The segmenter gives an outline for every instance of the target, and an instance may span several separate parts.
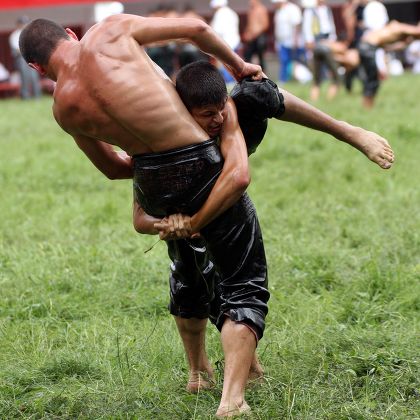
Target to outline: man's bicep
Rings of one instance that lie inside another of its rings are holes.
[[[231,98],[229,98],[226,107],[226,114],[221,135],[221,151],[225,161],[234,159],[243,163],[248,162],[248,157],[246,143],[239,125],[235,104]]]
[[[137,16],[133,18],[131,25],[131,32],[135,40],[142,45],[161,41],[188,39],[204,28],[207,24],[201,20],[192,18],[145,18]]]

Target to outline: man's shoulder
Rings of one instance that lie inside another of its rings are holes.
[[[301,14],[301,10],[296,4],[292,3],[287,3],[286,7],[288,8],[286,9],[287,13],[295,15],[298,14],[300,15]]]
[[[100,43],[107,39],[115,39],[116,36],[121,35],[127,35],[127,28],[131,23],[133,16],[125,14],[121,14],[108,17],[102,21],[92,26],[81,39],[82,44],[88,44],[96,42]]]

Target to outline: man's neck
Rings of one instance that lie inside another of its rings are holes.
[[[80,50],[80,46],[78,41],[61,41],[53,52],[51,56],[48,64],[47,77],[56,82],[60,76],[61,72],[66,68],[73,66],[77,61],[79,54]]]

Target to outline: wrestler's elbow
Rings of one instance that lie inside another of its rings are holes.
[[[114,180],[129,179],[133,178],[133,173],[132,168],[128,167],[123,167],[125,168],[106,169],[108,170],[103,171],[104,175],[110,180]]]
[[[250,173],[249,172],[247,168],[238,168],[233,174],[233,178],[234,190],[239,194],[241,194],[246,191],[251,181]]]
[[[192,19],[193,23],[191,26],[191,38],[193,41],[197,41],[197,38],[200,38],[209,33],[212,31],[211,27],[205,22],[199,19]]]
[[[118,173],[116,172],[106,172],[104,173],[106,177],[110,180],[115,180],[122,179],[118,177]]]
[[[156,231],[150,226],[151,225],[142,221],[144,220],[138,220],[134,219],[133,222],[133,226],[136,232],[140,234],[156,234]]]

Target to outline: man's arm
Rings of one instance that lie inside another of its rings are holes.
[[[220,215],[237,202],[246,189],[250,182],[246,144],[238,123],[236,109],[232,99],[229,98],[225,110],[226,114],[221,135],[221,152],[224,158],[224,164],[223,169],[212,190],[206,201],[198,212],[191,217],[184,215],[172,215],[166,220],[155,224],[155,226],[160,232],[161,239],[171,239],[191,236],[192,234],[197,233],[205,226]]]
[[[131,157],[124,151],[116,151],[112,145],[92,138],[80,135],[73,137],[78,146],[95,166],[101,172],[110,179],[128,179],[133,178],[133,170]]]
[[[222,172],[212,189],[211,193],[204,204],[197,213],[191,217],[191,226],[193,234],[200,231],[205,226],[237,202],[248,186],[250,182],[247,148],[242,132],[239,126],[236,110],[233,100],[229,98],[226,104],[226,114],[221,135],[221,144],[220,142],[221,153],[224,158],[224,163]]]
[[[161,220],[147,214],[143,209],[137,202],[134,198],[133,203],[133,224],[134,228],[138,233],[154,235],[160,233],[154,226],[155,223],[161,222]]]
[[[285,111],[280,119],[298,124],[303,126],[330,134],[339,140],[347,143],[354,147],[366,155],[371,160],[379,165],[382,169],[389,169],[394,161],[394,154],[387,140],[377,134],[352,125],[344,121],[339,121],[284,90],[280,89],[284,97]]]
[[[215,33],[209,25],[200,19],[186,18],[148,18],[131,15],[119,15],[108,18],[108,22],[117,21],[121,21],[127,25],[127,29],[138,43],[143,45],[161,41],[188,41],[194,44],[204,52],[217,58],[225,64],[229,69],[234,77],[238,80],[247,76],[262,77],[262,72],[260,66],[245,62],[240,56],[233,52],[229,46]]]

